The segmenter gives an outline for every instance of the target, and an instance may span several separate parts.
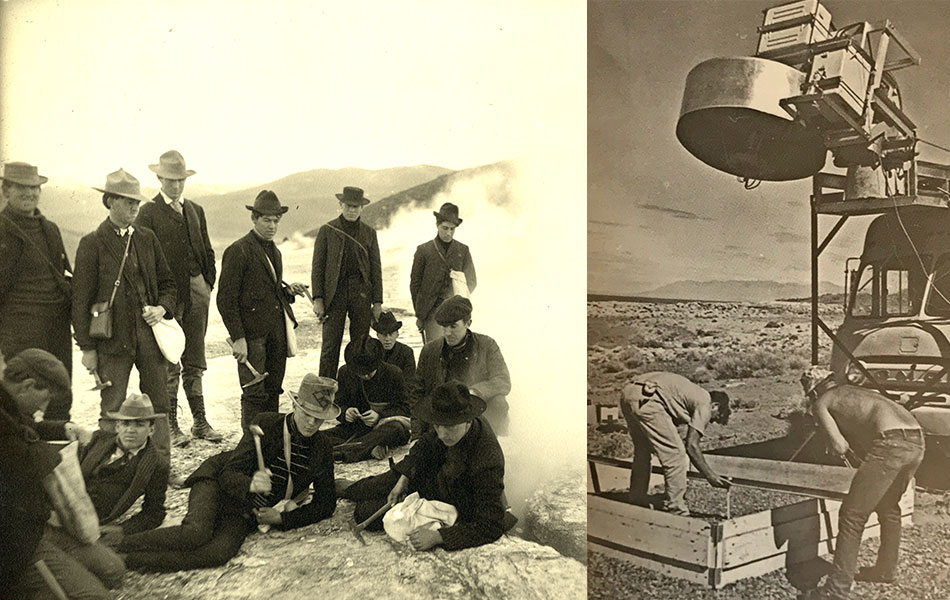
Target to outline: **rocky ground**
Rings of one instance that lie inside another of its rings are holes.
[[[658,303],[590,302],[588,306],[588,403],[613,405],[621,388],[633,374],[657,370],[678,372],[711,389],[725,389],[730,395],[734,412],[728,426],[711,424],[703,440],[704,449],[731,453],[738,447],[748,452],[768,451],[771,458],[789,458],[806,434],[797,426],[789,426],[802,393],[798,380],[802,369],[810,363],[810,316],[808,303],[751,304],[702,302]],[[900,582],[891,585],[856,583],[850,597],[862,600],[950,599],[950,493],[917,488],[914,526],[905,530],[902,546]],[[767,575],[742,581],[715,592],[593,552],[588,555],[588,589],[590,598],[629,598],[633,600],[674,600],[689,599],[747,600],[795,598],[799,592],[784,569]],[[633,445],[625,431],[588,427],[588,452],[619,458],[631,458]],[[721,513],[722,492],[692,480],[688,499],[700,512],[715,516]],[[875,539],[862,544],[861,564],[872,563],[879,541]],[[823,305],[821,314],[830,325],[840,321],[840,307]],[[831,461],[813,441],[803,454],[816,461]],[[781,504],[787,500],[753,494],[750,503]],[[823,335],[819,363],[827,365],[830,348]]]

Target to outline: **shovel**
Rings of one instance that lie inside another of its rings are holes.
[[[367,544],[361,534],[362,531],[369,525],[380,517],[394,505],[394,503],[389,501],[367,519],[355,526],[351,524],[351,528],[355,536],[363,546]]]
[[[100,376],[97,370],[90,371],[94,377],[95,385],[90,391],[99,391],[106,388],[111,387],[112,383],[111,381],[103,381]]]
[[[262,374],[256,370],[254,366],[250,362],[246,360],[239,361],[247,367],[253,375],[253,379],[240,387],[247,388],[257,384],[264,380],[268,375],[269,373],[266,371]],[[229,346],[233,348],[233,340],[229,337],[225,339]]]

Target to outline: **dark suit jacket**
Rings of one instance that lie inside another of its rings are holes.
[[[341,216],[320,227],[317,234],[312,261],[312,297],[324,299],[324,307],[329,307],[336,290],[341,268],[344,244],[356,245],[353,241],[341,232],[343,216]],[[363,280],[371,285],[371,303],[382,303],[383,297],[380,254],[376,231],[361,220],[356,238],[367,252],[355,247]]]
[[[30,245],[19,228],[0,212],[0,309],[3,308],[6,295],[16,284],[23,262],[19,260],[25,248],[29,249]],[[41,228],[49,246],[52,264],[50,267],[58,285],[62,290],[66,298],[70,298],[70,285],[64,274],[66,272],[72,273],[59,228],[51,221],[40,215]]]
[[[415,375],[416,367],[415,357],[412,348],[400,342],[396,341],[391,351],[388,352],[384,351],[383,361],[399,368],[402,372],[405,382],[410,383]]]
[[[164,505],[169,474],[169,467],[159,456],[150,439],[140,452],[136,470],[131,484],[108,514],[99,514],[100,524],[106,524],[123,515],[139,497],[144,496],[141,510],[122,524],[123,533],[127,535],[158,527],[164,519],[166,512]],[[94,469],[111,456],[117,447],[116,434],[97,430],[87,446],[80,448],[79,457],[81,469],[88,489],[92,484],[91,475]]]
[[[178,291],[178,299],[180,306],[187,307],[190,303],[190,275],[187,269],[189,248],[206,282],[213,288],[215,282],[216,270],[213,249],[211,245],[204,212],[201,206],[188,199],[183,199],[182,205],[184,215],[180,215],[164,201],[163,195],[159,194],[152,201],[142,205],[134,225],[151,229],[157,236],[161,244],[167,261],[173,273]],[[187,233],[183,235],[182,224],[187,228]]]
[[[356,407],[361,413],[371,409],[370,402],[387,406],[375,409],[381,418],[396,416],[409,416],[406,389],[401,371],[396,367],[387,363],[381,363],[375,376],[367,381],[361,380],[355,371],[352,371],[348,365],[341,366],[337,377],[339,388],[335,399],[344,413],[347,408]],[[344,416],[341,412],[340,423],[345,423]]]
[[[468,433],[453,448],[448,448],[439,440],[435,431],[431,430],[421,437],[404,460],[394,465],[394,470],[409,477],[409,491],[418,491],[423,498],[448,502],[458,510],[458,519],[452,527],[443,527],[439,531],[443,539],[442,545],[447,551],[482,545],[496,541],[504,532],[503,524],[505,511],[502,496],[504,489],[504,454],[490,425],[482,418],[476,418]]]
[[[113,305],[113,337],[108,340],[96,340],[89,337],[90,309],[94,303],[109,301],[125,247],[108,218],[94,231],[84,236],[80,241],[76,256],[76,268],[73,283],[72,317],[76,338],[81,350],[93,349],[106,354],[126,354],[134,347],[134,319],[142,319],[140,309],[128,302],[122,288],[132,285],[126,269]],[[175,283],[156,235],[148,228],[134,229],[131,245],[137,255],[148,304],[166,308],[165,318],[172,318],[175,313],[177,294]]]
[[[444,256],[438,243],[434,238],[416,248],[410,275],[410,291],[416,316],[423,320],[429,317],[450,281],[449,270],[456,270],[465,272],[466,282],[470,292],[474,290],[477,284],[475,269],[468,246],[455,240],[450,243]]]
[[[277,277],[276,282],[268,265],[269,260],[255,233],[252,231],[230,245],[224,252],[217,296],[217,307],[230,336],[235,341],[242,338],[252,339],[262,337],[276,328],[285,328],[283,310],[296,322],[291,305],[295,297],[281,284],[282,275],[282,262],[280,251],[276,251],[277,259],[274,268]]]

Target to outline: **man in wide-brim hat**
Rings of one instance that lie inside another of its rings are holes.
[[[447,201],[438,211],[434,211],[437,233],[436,237],[418,246],[414,254],[410,277],[410,292],[416,316],[416,327],[422,332],[426,343],[442,337],[442,328],[435,318],[435,312],[442,302],[462,291],[467,298],[477,285],[475,268],[468,246],[454,239],[456,229],[463,221],[459,216],[459,207]]]
[[[90,372],[97,372],[103,381],[110,381],[111,385],[101,389],[100,428],[114,433],[114,422],[107,414],[117,411],[125,399],[132,366],[138,370],[141,391],[148,395],[156,412],[164,416],[168,412],[167,363],[150,328],[161,320],[173,318],[178,303],[175,281],[158,238],[150,229],[133,227],[141,203],[148,201],[141,193],[139,181],[122,168],[107,175],[105,186],[92,188],[103,193],[102,201],[110,213],[96,230],[81,238],[76,255],[76,273],[73,280],[72,318],[77,342],[82,352],[82,364]],[[90,329],[93,313],[111,301],[111,338],[92,337]],[[156,419],[152,441],[166,462],[170,462],[170,446],[168,420]]]
[[[377,332],[377,338],[382,343],[383,349],[382,360],[399,368],[407,385],[413,380],[416,368],[414,351],[408,346],[398,341],[399,333],[403,322],[397,320],[391,311],[383,311],[377,321],[372,324],[372,328]]]
[[[48,179],[39,174],[37,167],[23,162],[7,162],[2,168],[0,191],[7,204],[0,211],[0,352],[10,357],[28,348],[39,348],[52,352],[72,373],[72,338],[70,326],[70,279],[72,271],[59,228],[42,214],[38,207],[42,186]],[[48,419],[69,420],[72,397],[69,389],[51,398],[47,413]]]
[[[449,381],[436,387],[432,393],[413,407],[412,414],[433,426],[411,449],[407,457],[385,474],[365,478],[350,485],[342,480],[338,482],[342,497],[356,501],[354,520],[361,522],[388,502],[399,502],[406,494],[418,491],[422,498],[447,502],[458,510],[458,519],[453,526],[434,530],[423,527],[409,534],[409,541],[415,550],[426,550],[438,545],[449,551],[491,543],[514,525],[514,517],[507,517],[504,499],[504,455],[492,428],[482,416],[486,406],[483,400],[469,393],[468,388],[458,381]],[[381,520],[371,525],[368,529],[381,529]]]
[[[320,364],[320,375],[332,377],[337,373],[345,323],[348,317],[350,322],[350,339],[355,340],[368,335],[371,322],[378,319],[382,309],[383,292],[380,254],[376,231],[360,219],[363,208],[370,202],[360,187],[346,186],[342,193],[337,193],[341,215],[321,226],[318,230],[314,246],[311,280],[314,313],[323,324]]]
[[[156,174],[161,187],[159,193],[149,202],[143,204],[134,225],[151,229],[158,237],[173,275],[178,293],[175,317],[185,334],[185,346],[179,363],[169,363],[167,387],[169,403],[169,417],[172,445],[185,446],[190,440],[181,430],[177,417],[179,379],[187,400],[193,420],[191,430],[192,436],[216,442],[224,438],[207,421],[202,383],[203,373],[206,369],[205,345],[210,297],[216,278],[215,254],[211,244],[204,210],[200,205],[183,196],[186,180],[196,172],[187,168],[184,157],[177,150],[169,150],[161,155],[157,164],[150,164],[149,169]]]
[[[292,354],[294,329],[298,325],[292,307],[295,296],[306,294],[306,285],[301,283],[284,284],[281,252],[273,241],[282,215],[288,210],[273,191],[263,189],[256,197],[253,205],[245,205],[251,213],[252,230],[229,246],[224,252],[217,296],[217,307],[232,341],[232,353],[237,361],[239,381],[242,386],[241,407],[241,421],[244,432],[259,412],[277,412],[287,357]],[[251,364],[259,373],[268,373],[264,380],[244,388],[255,376],[244,362]]]
[[[237,554],[245,538],[261,524],[285,530],[309,525],[332,515],[336,504],[333,475],[332,447],[319,430],[324,420],[337,418],[341,408],[335,403],[336,381],[307,373],[301,382],[298,393],[293,394],[293,413],[264,412],[257,415],[254,422],[263,432],[260,442],[265,469],[260,471],[253,433],[245,433],[235,449],[209,457],[186,481],[185,485],[191,487],[187,515],[179,526],[158,529],[126,537],[119,546],[129,568],[159,571],[175,571],[222,565]],[[309,502],[303,503],[311,484],[313,489]],[[285,454],[288,450],[291,457],[289,471]],[[288,477],[293,483],[288,492]]]

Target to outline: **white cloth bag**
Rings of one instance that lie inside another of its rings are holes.
[[[176,364],[179,362],[185,346],[185,335],[181,327],[175,319],[161,319],[155,324],[151,326],[156,341],[164,357],[171,363]]]
[[[400,542],[405,542],[411,532],[420,527],[425,527],[435,530],[444,526],[449,527],[455,524],[458,515],[457,510],[453,505],[439,501],[428,500],[421,498],[417,492],[413,492],[402,501],[391,508],[383,517],[383,525],[386,532],[393,540]]]
[[[461,271],[454,270],[450,270],[450,276],[452,287],[452,291],[453,295],[458,295],[466,298],[470,298],[470,294],[465,273]]]

